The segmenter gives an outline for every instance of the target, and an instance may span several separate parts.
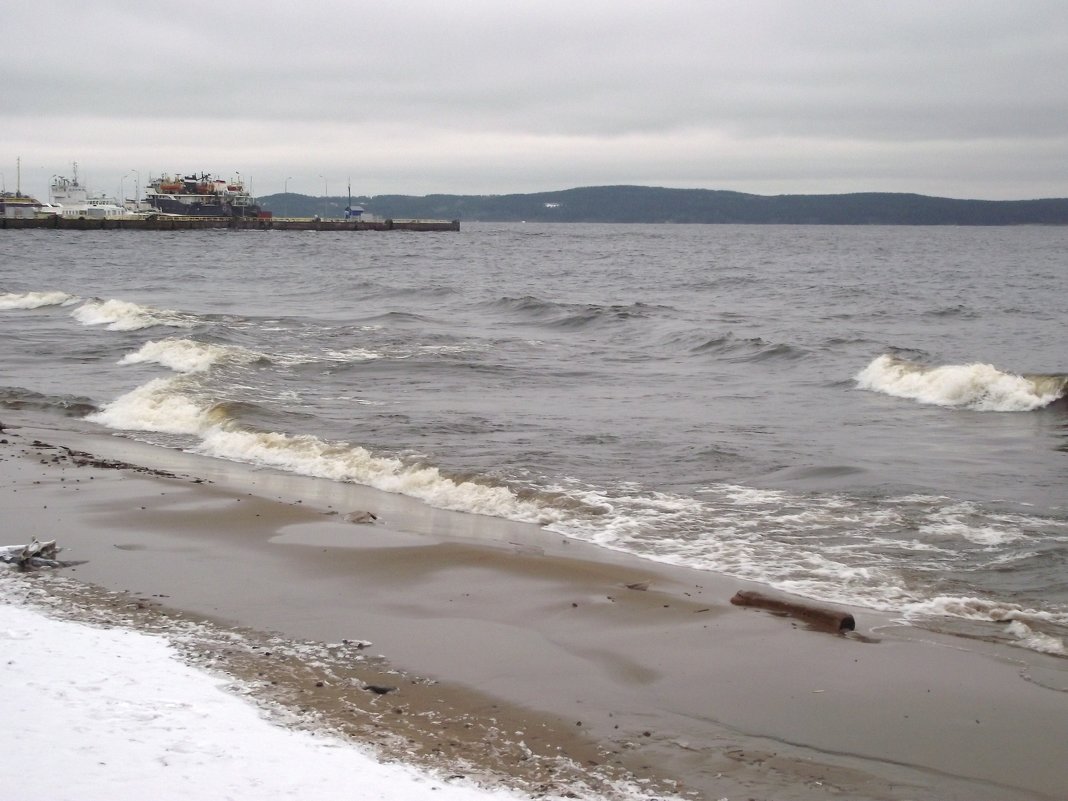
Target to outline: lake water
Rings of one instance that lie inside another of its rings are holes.
[[[437,507],[539,523],[565,535],[661,560],[756,580],[808,597],[886,610],[911,623],[1068,655],[1068,409],[1062,299],[1068,296],[1068,228],[526,225],[466,223],[460,233],[12,231],[0,233],[0,404],[55,414],[168,447],[407,494]]]

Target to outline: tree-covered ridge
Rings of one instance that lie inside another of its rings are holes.
[[[964,200],[903,193],[872,193],[764,196],[731,191],[630,186],[582,187],[552,192],[500,195],[385,195],[353,197],[351,201],[375,216],[394,219],[415,218],[499,222],[708,223],[765,224],[856,224],[965,225],[1068,224],[1068,198],[1004,201]],[[259,198],[261,205],[277,215],[343,217],[348,197],[318,198],[290,193]]]

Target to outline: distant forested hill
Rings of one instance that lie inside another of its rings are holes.
[[[388,195],[353,197],[353,203],[363,206],[367,212],[383,218],[421,218],[497,222],[712,223],[771,224],[852,224],[967,225],[1068,224],[1068,198],[1007,201],[962,200],[901,193],[864,193],[829,195],[795,195],[765,196],[728,191],[627,186],[578,188],[542,193],[499,195],[434,195],[422,196]],[[260,197],[261,206],[281,216],[343,217],[347,197],[318,198],[290,193]]]

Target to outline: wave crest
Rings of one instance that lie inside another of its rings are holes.
[[[197,319],[175,311],[143,306],[130,302],[113,299],[108,300],[92,299],[86,301],[70,314],[83,325],[102,325],[113,331],[133,331],[158,326],[190,328],[197,324]]]
[[[197,437],[200,441],[196,450],[209,456],[271,467],[303,475],[355,483],[419,499],[435,507],[542,524],[554,522],[565,513],[535,500],[523,498],[507,486],[450,478],[435,467],[410,465],[397,458],[376,455],[361,446],[342,442],[327,442],[314,436],[252,431],[237,425],[234,405],[225,402],[212,404],[196,397],[190,377],[182,375],[153,379],[112,401],[86,419],[113,429],[145,431]]]
[[[804,358],[808,355],[808,350],[785,343],[774,343],[759,337],[746,338],[738,337],[731,333],[722,336],[707,339],[691,348],[691,352],[697,354],[710,354],[721,356],[728,361],[744,363],[767,361],[793,361]]]
[[[176,434],[199,435],[212,425],[211,409],[205,409],[181,391],[183,385],[183,376],[156,378],[134,389],[102,407],[98,412],[88,415],[86,419],[116,430],[134,430]]]
[[[988,364],[977,363],[962,365],[926,366],[885,354],[876,358],[853,379],[860,388],[933,405],[982,411],[1030,411],[1044,407],[1064,396],[1068,386],[1068,375],[1022,375],[1004,372]]]
[[[1026,608],[1014,603],[963,596],[938,596],[927,600],[910,604],[904,608],[904,617],[908,621],[933,617],[952,617],[983,622],[1006,623],[1006,633],[1016,640],[1014,644],[1028,649],[1061,656],[1068,656],[1068,650],[1062,637],[1042,631],[1043,625],[1064,625],[1068,620],[1062,615]]]
[[[77,297],[61,291],[43,291],[39,292],[13,293],[0,293],[0,310],[34,309],[48,306],[65,305],[78,301]]]
[[[179,373],[205,372],[218,363],[230,363],[249,364],[262,357],[257,354],[244,348],[206,343],[185,339],[150,340],[138,350],[123,357],[118,363],[122,365],[149,363],[158,364]]]

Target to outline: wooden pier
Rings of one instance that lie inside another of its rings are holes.
[[[65,218],[57,216],[34,218],[0,218],[0,229],[116,230],[142,230],[165,231],[222,229],[237,230],[324,231],[460,231],[459,221],[406,219],[366,220],[298,218],[192,217],[155,215],[141,219]]]

